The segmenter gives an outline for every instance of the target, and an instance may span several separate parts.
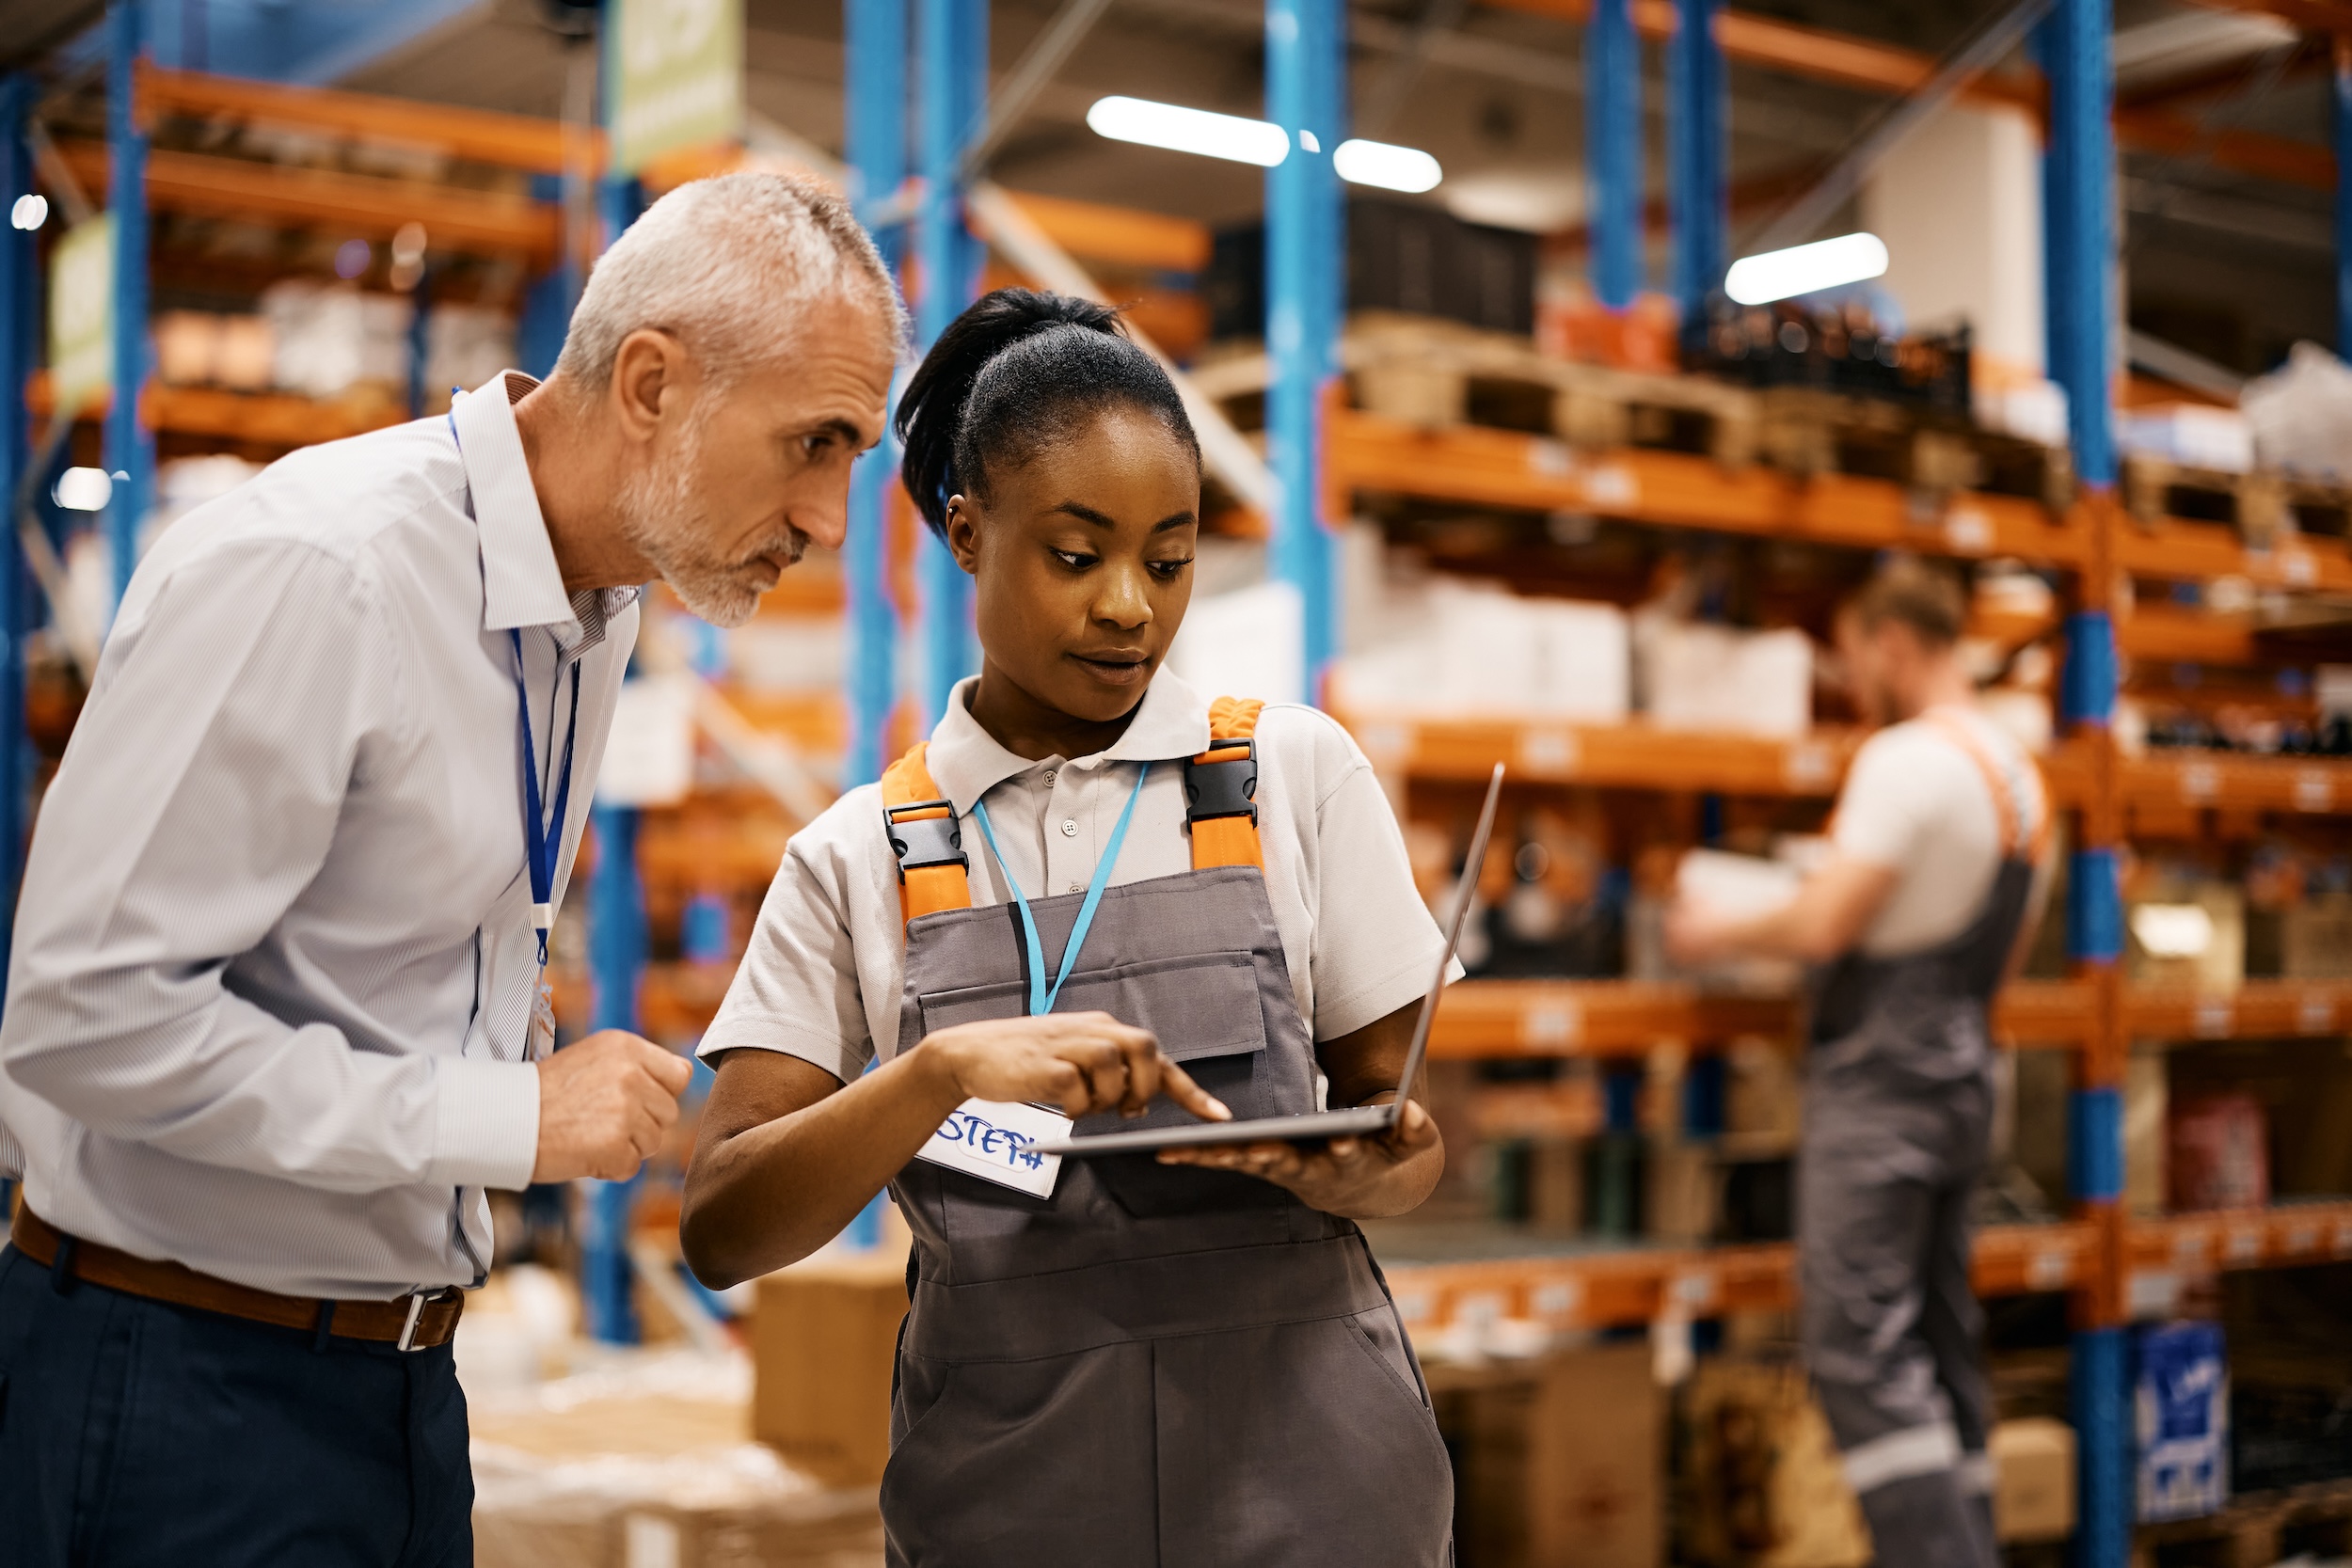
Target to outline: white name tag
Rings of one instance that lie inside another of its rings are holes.
[[[1059,1173],[1060,1156],[1035,1152],[1028,1146],[1042,1140],[1067,1136],[1073,1124],[1070,1117],[1025,1103],[994,1102],[973,1099],[954,1111],[917,1154],[924,1160],[1040,1197],[1051,1196]]]

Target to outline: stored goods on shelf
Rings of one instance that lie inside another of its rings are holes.
[[[2185,467],[2245,475],[2255,467],[2254,436],[2247,417],[2237,409],[2193,404],[2180,404],[2124,412],[2117,420],[2118,446],[2128,454],[2155,458]]]
[[[1802,737],[1811,728],[1813,646],[1804,632],[1792,629],[1755,632],[1716,625],[1653,621],[1636,617],[1635,644],[1644,704],[1652,722],[1662,728],[1790,738]]]
[[[1539,237],[1522,231],[1467,223],[1438,208],[1375,198],[1349,198],[1343,230],[1346,244],[1344,309],[1414,312],[1522,336],[1534,331]],[[1201,288],[1210,304],[1214,339],[1256,338],[1265,329],[1264,226],[1256,222],[1218,233]]]
[[[1490,715],[1616,724],[1627,718],[1629,689],[1628,627],[1625,613],[1613,605],[1518,595],[1494,588],[1438,578],[1419,588],[1391,589],[1386,619],[1391,633],[1378,645],[1345,658],[1335,673],[1335,701],[1347,710],[1406,717]]]
[[[2263,1104],[2250,1094],[2205,1094],[2175,1102],[2171,1107],[2168,1160],[2170,1206],[2179,1211],[2260,1208],[2270,1201],[2268,1131]]]
[[[1792,1363],[1759,1362],[1722,1357],[1701,1361],[1681,1401],[1687,1470],[1683,1479],[1691,1506],[1682,1555],[1704,1568],[1862,1568],[1873,1559],[1868,1534],[1822,1415],[1802,1369]]]
[[[2133,1335],[2137,1515],[2143,1522],[2182,1519],[2217,1512],[2227,1501],[2230,1490],[2228,1440],[2229,1376],[2220,1324],[2201,1321],[2143,1325]]]
[[[2003,1543],[2059,1541],[2072,1535],[2076,1520],[2075,1433],[2066,1423],[2047,1418],[2031,1418],[1998,1423],[1988,1438],[1987,1451],[1994,1465],[1994,1502],[1996,1538]]]
[[[2169,1193],[2169,1155],[2170,1133],[2168,1059],[2160,1050],[2139,1049],[2132,1052],[2125,1073],[2123,1132],[2125,1172],[2124,1202],[2128,1211],[2137,1214],[2158,1214],[2166,1209]]]
[[[1457,1452],[1459,1539],[1465,1560],[1496,1568],[1654,1568],[1664,1560],[1664,1399],[1653,1377],[1648,1346],[1634,1344],[1572,1350],[1549,1355],[1530,1368],[1435,1389],[1441,1422]]]
[[[2240,405],[2251,432],[2256,455],[2265,466],[2317,476],[2352,477],[2352,372],[2335,353],[2314,342],[2297,342],[2280,370],[2249,382],[2240,394]]]

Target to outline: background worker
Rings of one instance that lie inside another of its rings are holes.
[[[493,1253],[485,1188],[632,1174],[675,1117],[689,1065],[644,1038],[605,1031],[553,1054],[545,934],[564,891],[638,622],[638,586],[659,575],[707,621],[739,626],[809,541],[841,542],[851,457],[880,436],[902,317],[888,274],[842,202],[809,183],[742,174],[683,187],[660,200],[599,261],[546,385],[510,372],[436,418],[301,451],[171,527],[137,569],[30,847],[0,1040],[0,1172],[23,1175],[25,1203],[0,1270],[0,1568],[96,1563],[456,1565],[472,1562],[468,1424],[449,1347],[466,1288],[482,1283]]]
[[[1883,566],[1841,611],[1836,638],[1852,696],[1865,720],[1884,726],[1859,751],[1837,805],[1831,855],[1783,910],[1735,919],[1686,902],[1669,913],[1668,951],[1684,964],[1768,956],[1817,965],[1798,1180],[1800,1338],[1883,1564],[1916,1568],[1994,1568],[1981,1316],[1970,1285],[1970,1203],[1988,1159],[1994,1094],[1989,1002],[2028,947],[2046,889],[2048,805],[2037,769],[2023,749],[1979,712],[1958,646],[1966,615],[1963,594],[1950,575],[1915,561]]]

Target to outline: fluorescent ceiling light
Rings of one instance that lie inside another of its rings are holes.
[[[104,510],[111,497],[114,483],[106,470],[97,467],[74,467],[65,469],[58,479],[53,492],[56,504],[66,510],[95,512]]]
[[[1888,252],[1883,241],[1871,233],[1860,232],[1742,259],[1732,265],[1725,278],[1725,293],[1740,305],[1759,305],[1880,277],[1888,269]]]
[[[21,230],[37,230],[44,224],[48,212],[48,204],[44,197],[37,193],[29,193],[17,198],[11,207],[10,220],[13,227]]]
[[[1288,152],[1288,138],[1279,127],[1268,122],[1122,96],[1111,96],[1096,101],[1086,117],[1090,129],[1108,138],[1269,167],[1280,164]]]
[[[1333,166],[1341,178],[1353,183],[1409,193],[1424,192],[1436,187],[1444,176],[1436,157],[1416,149],[1359,139],[1343,142],[1334,152]]]

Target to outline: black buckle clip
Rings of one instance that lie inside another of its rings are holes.
[[[902,884],[907,871],[951,864],[968,868],[968,860],[961,848],[961,826],[951,801],[944,799],[885,808],[886,832],[898,863]],[[901,820],[897,814],[944,808],[945,816]]]
[[[1254,739],[1213,743],[1213,750],[1224,750],[1237,744],[1247,749],[1246,756],[1208,762],[1186,759],[1184,785],[1187,800],[1186,825],[1201,820],[1247,816],[1255,827],[1259,814],[1253,798],[1259,777]]]

